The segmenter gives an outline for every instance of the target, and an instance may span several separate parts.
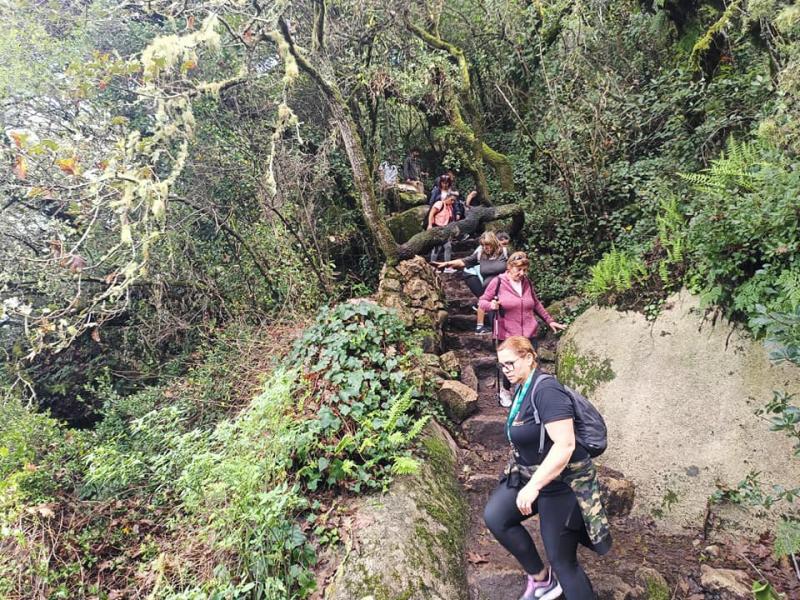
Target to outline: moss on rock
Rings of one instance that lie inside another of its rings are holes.
[[[434,422],[427,426],[422,441],[422,467],[418,475],[398,478],[380,502],[366,501],[355,511],[353,528],[358,539],[339,566],[334,582],[326,591],[325,598],[333,600],[351,600],[371,597],[377,600],[441,599],[467,600],[464,547],[467,531],[467,509],[456,475],[455,445],[444,430]]]
[[[580,354],[573,343],[565,343],[559,348],[557,358],[557,372],[559,380],[565,384],[578,390],[585,395],[591,395],[600,383],[613,380],[615,376],[608,358],[602,359],[597,355],[591,352]]]

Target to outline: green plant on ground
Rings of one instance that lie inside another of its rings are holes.
[[[661,582],[651,578],[646,578],[646,600],[670,600],[672,596],[668,587]]]
[[[687,235],[686,220],[679,207],[678,201],[675,196],[671,196],[659,202],[659,212],[656,217],[658,243],[667,255],[658,262],[658,274],[664,286],[668,287],[681,282],[682,275],[685,268]],[[672,274],[677,273],[677,282]]]
[[[671,489],[667,489],[661,500],[660,506],[652,509],[651,513],[658,518],[663,518],[671,509],[673,505],[677,502],[679,498],[676,492]]]
[[[403,372],[413,365],[414,356],[420,353],[419,348],[408,335],[403,324],[394,313],[371,303],[340,304],[332,309],[322,309],[316,322],[295,344],[290,361],[303,367],[303,376],[313,393],[300,402],[298,409],[304,413],[317,415],[310,428],[320,443],[307,447],[296,459],[303,465],[298,472],[306,486],[313,491],[321,485],[342,485],[358,492],[364,487],[383,488],[393,473],[403,474],[415,471],[416,462],[410,455],[402,452],[421,431],[429,417],[415,417],[418,393]]]

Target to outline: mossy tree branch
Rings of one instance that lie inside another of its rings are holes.
[[[398,248],[398,255],[401,260],[409,259],[416,255],[424,255],[434,247],[464,234],[474,234],[480,231],[483,224],[491,221],[511,218],[512,222],[509,233],[513,235],[521,229],[524,222],[524,212],[521,206],[514,204],[495,207],[489,206],[481,206],[473,208],[468,212],[466,218],[443,227],[438,227],[418,233]]]
[[[279,30],[299,68],[304,72],[316,83],[323,93],[341,135],[350,164],[363,216],[387,262],[391,265],[397,262],[397,246],[389,229],[377,201],[371,176],[367,164],[362,141],[358,133],[356,125],[345,100],[336,83],[327,79],[306,57],[296,46],[286,21],[281,17],[278,21]]]
[[[407,12],[404,17],[406,28],[430,47],[447,52],[454,60],[458,68],[461,87],[460,99],[453,94],[446,100],[450,123],[471,144],[474,161],[469,167],[475,179],[479,194],[488,201],[488,189],[482,163],[489,164],[498,176],[502,191],[512,191],[514,186],[513,173],[510,161],[506,155],[492,148],[482,140],[480,133],[480,120],[472,99],[472,81],[466,56],[462,48],[443,39],[436,32],[432,33],[412,22]],[[467,115],[466,120],[462,113],[462,106]]]

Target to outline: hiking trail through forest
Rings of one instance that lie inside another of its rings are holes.
[[[478,410],[461,424],[455,436],[459,449],[459,473],[469,509],[469,528],[466,547],[469,600],[517,600],[526,586],[524,573],[514,558],[496,541],[483,522],[483,509],[490,493],[496,486],[508,458],[509,448],[503,429],[508,410],[498,405],[495,372],[495,356],[492,335],[475,333],[475,314],[470,307],[477,302],[458,273],[440,274],[447,301],[449,316],[445,326],[445,350],[455,351],[461,366],[461,382],[478,392]],[[750,581],[759,578],[752,565],[759,568],[776,589],[796,598],[800,588],[791,571],[771,557],[771,540],[763,539],[756,543],[717,539],[704,534],[702,523],[684,534],[670,535],[659,532],[652,518],[628,517],[608,508],[614,547],[602,558],[580,546],[578,556],[593,584],[598,600],[638,598],[675,598],[723,600],[736,597],[723,586],[715,590],[715,578],[721,573],[745,572]],[[540,352],[540,368],[554,374],[558,338],[545,327],[540,327]],[[544,559],[544,551],[538,531],[538,517],[532,517],[525,523]],[[453,259],[469,255],[466,244],[455,244]],[[619,478],[623,475],[600,466],[598,474]]]

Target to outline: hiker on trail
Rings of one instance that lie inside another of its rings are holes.
[[[442,199],[436,202],[429,210],[428,218],[427,231],[436,227],[444,227],[455,220],[454,207],[455,196],[446,192],[442,194]],[[452,254],[452,240],[448,239],[447,241],[434,247],[431,252],[430,259],[432,263],[438,260],[439,253],[443,251],[445,262],[450,261]],[[452,268],[444,270],[447,272],[453,272]]]
[[[406,158],[403,165],[403,176],[405,183],[414,186],[419,192],[424,194],[424,185],[421,180],[423,173],[421,169],[419,158],[420,154],[419,148],[413,147]]]
[[[478,194],[475,190],[471,191],[467,196],[465,200],[461,199],[460,193],[456,187],[456,177],[454,171],[449,170],[435,179],[429,200],[429,205],[431,205],[440,199],[441,191],[447,190],[455,194],[457,198],[456,203],[457,209],[461,214],[462,219],[471,206]]]
[[[479,240],[479,245],[473,253],[466,258],[434,263],[437,268],[463,269],[463,277],[471,292],[478,298],[482,296],[486,287],[499,275],[505,271],[508,254],[501,246],[493,232],[487,231],[482,234]],[[485,326],[485,311],[476,305],[477,312],[476,327],[476,333],[489,333],[491,330]]]
[[[611,548],[611,539],[606,514],[601,501],[595,466],[587,450],[576,442],[574,401],[553,377],[542,377],[536,352],[527,337],[510,336],[498,348],[498,360],[507,376],[518,388],[505,428],[514,456],[484,509],[484,519],[487,527],[501,544],[516,558],[527,574],[527,588],[519,600],[553,600],[563,594],[569,600],[593,600],[595,596],[590,581],[577,560],[578,542],[602,555]],[[531,537],[521,523],[535,514],[539,515],[541,536],[550,567],[545,567]],[[545,436],[544,445],[540,444],[541,435]]]
[[[454,189],[454,177],[448,173],[446,173],[437,177],[431,192],[428,204],[432,206],[441,199],[441,196],[446,192],[456,197],[459,196],[459,192]]]
[[[479,308],[485,311],[496,311],[495,328],[495,336],[498,341],[502,341],[512,336],[522,336],[530,339],[534,347],[538,346],[536,335],[538,327],[537,314],[545,321],[554,333],[567,327],[555,321],[544,308],[527,276],[529,261],[526,253],[517,251],[508,258],[506,272],[498,276],[485,290],[479,301]],[[503,372],[503,389],[499,390],[499,400],[501,405],[507,407],[511,405],[510,382]]]

